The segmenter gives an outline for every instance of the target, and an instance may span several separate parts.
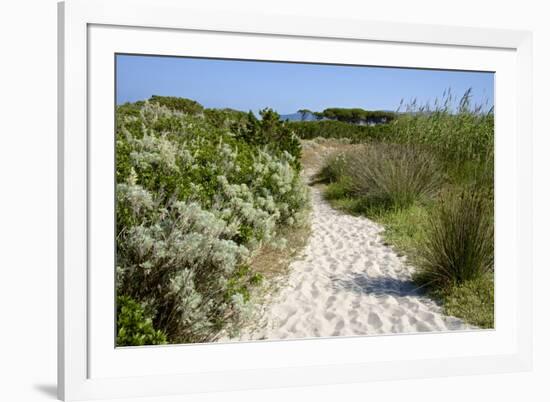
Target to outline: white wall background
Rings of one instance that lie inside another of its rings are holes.
[[[56,0],[20,0],[0,3],[0,139],[0,400],[33,402],[55,399],[56,375],[56,49]],[[544,1],[461,0],[457,1],[427,0],[342,0],[323,3],[319,0],[224,1],[200,0],[200,6],[215,9],[375,20],[521,29],[533,30],[535,43],[534,83],[535,87],[535,285],[534,289],[535,343],[535,367],[532,373],[390,382],[201,395],[189,397],[154,399],[160,401],[310,401],[361,401],[365,400],[451,401],[477,400],[512,401],[546,401],[550,399],[549,301],[550,263],[547,257],[550,195],[548,188],[550,167],[550,132],[548,123],[550,84],[550,26]],[[198,3],[189,0],[190,8]]]

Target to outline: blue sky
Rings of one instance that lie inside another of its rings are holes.
[[[293,113],[302,108],[319,111],[329,107],[358,107],[370,110],[396,110],[401,100],[409,101],[416,97],[421,104],[441,97],[445,89],[450,88],[455,95],[461,95],[469,88],[473,88],[473,102],[478,103],[488,102],[489,107],[494,104],[494,73],[389,68],[379,67],[345,66],[208,59],[172,57],[117,55],[117,104],[147,99],[152,95],[177,96],[189,98],[197,101],[206,107],[217,108],[227,107],[246,111],[251,110],[256,111],[269,106],[281,114]]]

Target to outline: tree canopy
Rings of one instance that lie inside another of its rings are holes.
[[[354,124],[369,123],[384,123],[393,120],[396,116],[395,112],[383,111],[372,111],[359,108],[327,108],[322,112],[317,114],[317,115],[330,120],[336,120]]]

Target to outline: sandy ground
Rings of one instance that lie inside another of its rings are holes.
[[[312,186],[311,191],[312,204],[311,221],[311,236],[301,256],[289,266],[290,275],[287,282],[265,308],[261,322],[251,333],[242,334],[240,339],[281,339],[338,336],[348,336],[435,331],[462,330],[474,328],[457,318],[444,315],[440,307],[432,300],[419,292],[411,279],[414,268],[406,263],[406,257],[399,256],[390,246],[385,245],[381,234],[384,228],[367,218],[348,215],[333,208],[324,200],[321,186]],[[314,140],[303,143],[304,153],[304,180],[310,181],[326,157],[332,153],[350,146],[342,143],[318,142]]]
[[[324,200],[320,187],[312,187],[312,234],[301,258],[291,264],[289,281],[267,311],[265,328],[255,332],[249,339],[277,339],[361,335],[469,329],[460,319],[443,315],[439,306],[430,299],[420,294],[411,280],[413,268],[407,265],[404,257],[399,257],[392,248],[385,245],[381,237],[382,227],[366,218],[347,215],[334,209]]]

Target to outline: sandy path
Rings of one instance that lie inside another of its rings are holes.
[[[348,336],[435,331],[474,329],[458,318],[446,316],[434,301],[420,293],[411,279],[414,268],[406,264],[406,257],[401,257],[389,246],[385,245],[381,234],[383,227],[364,217],[352,216],[332,208],[324,198],[321,186],[312,186],[311,236],[300,257],[290,264],[288,280],[277,294],[263,306],[261,315],[254,328],[241,334],[239,340],[304,338],[335,336]],[[351,145],[329,142],[303,141],[304,153],[304,180],[310,182],[328,155]]]
[[[312,187],[312,234],[301,258],[291,264],[289,281],[267,310],[265,328],[254,333],[249,339],[280,339],[313,337],[366,335],[373,334],[457,330],[470,328],[459,319],[443,315],[440,307],[430,299],[419,294],[411,280],[412,268],[388,246],[384,245],[381,236],[382,227],[366,218],[347,215],[334,209],[324,200],[319,187]]]

